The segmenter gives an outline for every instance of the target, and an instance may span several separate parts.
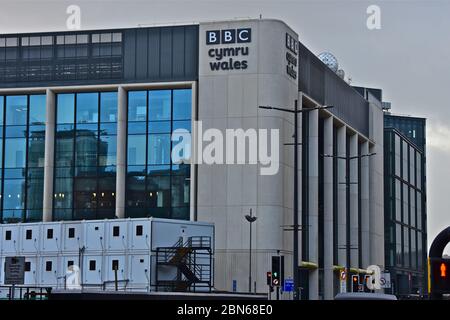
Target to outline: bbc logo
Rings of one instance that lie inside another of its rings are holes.
[[[293,37],[287,33],[286,34],[286,48],[288,49],[296,55],[298,54],[299,46],[298,41]]]
[[[240,29],[214,30],[210,31],[206,31],[206,44],[209,45],[225,44],[242,43],[247,43],[251,42],[251,28],[242,28]]]

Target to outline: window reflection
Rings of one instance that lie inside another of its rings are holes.
[[[54,219],[87,219],[110,218],[114,217],[115,205],[115,174],[117,140],[116,136],[117,130],[117,92],[90,92],[88,93],[64,94],[58,95],[58,101],[62,101],[62,106],[69,111],[69,116],[63,117],[57,117],[57,134],[55,164],[54,211]]]
[[[190,165],[175,165],[171,163],[171,150],[172,146],[171,133],[175,128],[182,128],[191,131],[191,89],[185,89],[169,90],[132,91],[128,93],[128,120],[127,155],[128,172],[126,190],[126,215],[130,217],[148,217],[148,216],[183,219],[189,219],[190,189]]]

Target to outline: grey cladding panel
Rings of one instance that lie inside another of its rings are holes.
[[[148,77],[151,79],[158,79],[160,76],[160,28],[153,28],[148,30],[149,32],[148,37],[149,35],[148,42]]]
[[[162,79],[166,79],[170,78],[172,74],[173,54],[173,49],[172,28],[161,28],[161,39],[160,37],[161,44],[161,54],[160,61],[161,73],[160,75]]]
[[[125,68],[126,80],[131,81],[137,80],[148,81],[171,81],[196,80],[198,76],[198,26],[175,26],[173,27],[165,27],[134,29],[128,30],[126,35],[127,39],[126,43],[133,41],[135,42],[135,50],[125,51],[125,61],[135,60],[135,65],[128,63],[125,64]]]
[[[125,79],[132,79],[135,77],[136,61],[136,34],[135,30],[127,30],[124,34],[124,75]]]
[[[147,66],[148,60],[147,58],[148,54],[147,50],[149,49],[147,44],[148,40],[148,29],[137,29],[136,46],[136,79],[147,79]]]
[[[173,58],[172,60],[173,64],[172,69],[174,77],[179,77],[184,75],[184,66],[185,62],[184,59],[185,49],[184,51],[185,45],[185,30],[183,29],[177,28],[173,30],[172,36],[173,42],[172,40],[173,46]]]

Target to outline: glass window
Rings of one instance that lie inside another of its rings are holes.
[[[27,209],[42,209],[43,205],[43,179],[30,179],[30,180],[27,184]]]
[[[410,149],[409,165],[410,169],[410,182],[414,187],[416,183],[415,175],[416,173],[415,166],[415,158],[416,160],[415,154],[415,150],[412,146]]]
[[[404,247],[404,265],[405,267],[409,267],[410,265],[410,254],[409,235],[409,228],[405,227],[403,227],[403,231],[404,233],[403,237]]]
[[[7,96],[6,101],[6,125],[27,125],[27,96]]]
[[[76,155],[75,153],[76,166],[81,167],[97,167],[97,147],[98,141],[96,132],[91,132],[91,134],[87,135],[78,136],[76,139]]]
[[[132,91],[128,93],[128,121],[146,121],[147,113],[147,107],[146,103],[147,97],[147,91]]]
[[[3,209],[23,209],[24,207],[25,180],[26,179],[8,179],[10,180],[5,180],[4,184],[4,188],[3,199],[4,197],[3,205]]]
[[[99,111],[98,102],[98,93],[81,93],[77,95],[76,106],[76,113],[77,123],[94,123],[98,122],[98,109]]]
[[[148,204],[149,208],[155,208],[170,207],[170,176],[152,176],[147,179]]]
[[[58,94],[57,97],[57,123],[59,124],[70,123],[74,123],[74,107],[75,95],[73,94]]]
[[[418,268],[417,267],[417,260],[416,241],[416,231],[412,229],[411,230],[411,267],[414,269]]]
[[[2,96],[0,96],[0,126],[4,124],[3,111],[4,113],[4,97]]]
[[[402,218],[402,214],[401,199],[401,182],[397,179],[395,179],[395,204],[396,208],[395,210],[396,214],[395,215],[395,219],[400,222]]]
[[[417,205],[416,203],[417,211],[417,228],[421,230],[423,229],[422,220],[422,204],[423,206],[422,200],[422,196],[421,192],[417,192]]]
[[[46,116],[46,96],[44,95],[31,95],[30,98],[30,113],[29,117],[30,117],[29,121],[30,125],[41,124],[45,124]]]
[[[5,168],[21,168],[25,167],[26,149],[26,138],[10,138],[5,140]]]
[[[401,158],[400,155],[400,143],[401,141],[399,136],[397,135],[395,135],[395,175],[400,176]]]
[[[33,131],[28,140],[28,167],[44,167],[45,155],[45,128],[41,128],[41,131]]]
[[[405,224],[409,224],[409,197],[408,199],[409,191],[408,186],[407,184],[403,184],[403,218],[402,222]]]
[[[153,91],[149,91],[149,121],[171,120],[171,90],[155,90]]]
[[[116,136],[100,136],[99,149],[99,165],[102,166],[111,166],[116,165],[117,142],[117,140]]]
[[[171,147],[170,134],[153,134],[149,135],[148,146],[148,164],[151,165],[166,164],[170,164],[171,151]]]
[[[147,92],[141,91],[129,92],[128,107],[128,142],[127,159],[128,169],[126,192],[127,217],[146,217],[148,216],[185,219],[189,219],[190,187],[189,178],[190,166],[172,165],[171,160],[171,132],[176,128],[184,128],[191,131],[191,89],[177,89],[175,90],[151,90]],[[142,176],[147,173],[147,177]]]
[[[421,171],[422,165],[421,157],[422,157],[420,153],[417,153],[416,156],[416,171],[417,169],[416,176],[416,184],[418,189],[422,189],[422,175]]]
[[[422,232],[417,232],[417,245],[418,263],[418,268],[419,270],[423,270],[424,265],[423,264],[423,251],[422,236]]]
[[[190,185],[190,181],[189,177],[183,176],[173,176],[172,179],[172,206],[175,207],[185,206],[189,206],[190,200],[190,193],[189,195],[190,188],[189,183]]]
[[[397,235],[396,244],[396,258],[397,266],[401,266],[403,263],[402,241],[402,236],[401,225],[396,223],[396,237]]]
[[[192,98],[190,89],[181,89],[173,91],[173,120],[187,120],[191,119]]]
[[[55,179],[54,190],[54,206],[56,209],[65,208],[71,208],[72,206],[72,197],[73,183],[73,179],[71,178],[57,178]]]
[[[106,122],[116,122],[117,120],[117,93],[115,92],[105,92],[100,95],[101,106],[100,111],[101,109],[101,122],[105,123]]]
[[[402,166],[403,172],[402,176],[404,180],[409,182],[409,178],[408,173],[409,166],[408,162],[409,150],[408,143],[407,145],[406,141],[403,141],[402,152],[403,168]]]
[[[128,150],[127,154],[128,158],[128,165],[145,165],[146,163],[146,136],[142,135],[130,135],[128,138]]]
[[[61,132],[56,135],[57,136],[55,150],[56,148],[55,167],[69,167],[73,166],[73,153],[74,143],[73,132]]]

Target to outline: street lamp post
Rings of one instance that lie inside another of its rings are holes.
[[[259,106],[259,108],[264,109],[275,110],[292,113],[295,115],[294,122],[294,143],[286,143],[286,145],[294,145],[294,186],[293,209],[293,277],[294,287],[293,300],[299,300],[299,296],[298,292],[299,288],[298,265],[298,250],[298,233],[299,229],[298,214],[298,147],[301,143],[298,142],[298,114],[315,110],[328,109],[334,106],[327,106],[304,109],[298,109],[298,101],[299,100],[295,99],[294,104],[294,109],[282,108],[275,107],[269,106]]]
[[[249,222],[250,233],[249,240],[249,284],[248,282],[249,288],[249,293],[251,293],[252,283],[252,223],[256,221],[257,219],[257,217],[256,216],[252,216],[252,209],[250,209],[250,213],[249,215],[245,215],[246,220]]]

